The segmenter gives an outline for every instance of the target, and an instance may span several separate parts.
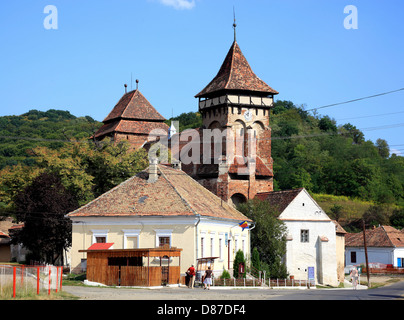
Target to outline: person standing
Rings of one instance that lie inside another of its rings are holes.
[[[353,290],[356,290],[357,289],[358,279],[359,274],[357,268],[355,267],[353,267],[350,274],[352,282],[353,288]]]
[[[205,273],[204,278],[204,282],[203,280],[204,285],[204,289],[206,289],[206,287],[209,291],[210,287],[211,283],[212,285],[212,271],[210,267],[211,266],[209,266]]]
[[[189,288],[192,288],[193,290],[194,286],[195,270],[194,265],[190,265],[192,266],[187,270],[187,272],[189,276]]]

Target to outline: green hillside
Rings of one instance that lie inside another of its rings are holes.
[[[365,215],[373,223],[388,222],[391,216],[396,217],[397,212],[403,212],[404,200],[404,157],[390,155],[388,142],[379,138],[376,143],[365,139],[365,135],[352,124],[337,125],[336,121],[326,116],[310,114],[291,102],[277,100],[272,108],[270,116],[272,156],[274,161],[274,190],[284,190],[305,187],[325,211],[333,218],[337,215],[339,219],[348,225]],[[32,110],[20,116],[0,116],[0,169],[6,169],[10,172],[10,166],[21,165],[28,176],[39,167],[44,168],[44,163],[36,163],[47,154],[59,154],[64,152],[63,157],[64,161],[71,156],[77,157],[77,152],[67,148],[67,141],[88,139],[102,124],[89,117],[76,117],[67,111],[53,110],[44,111]],[[196,128],[202,125],[201,115],[196,112],[189,112],[166,121],[169,125],[172,119],[179,121],[179,129]],[[88,162],[85,166],[93,163],[85,153],[92,152],[90,147],[81,151],[80,157]],[[105,190],[106,186],[98,187],[97,182],[92,185],[92,190]],[[110,149],[108,156],[113,158],[114,149]],[[45,147],[45,149],[34,149],[38,147]],[[115,180],[111,179],[110,187]],[[42,151],[42,155],[34,154]],[[395,221],[401,221],[399,216]]]
[[[38,146],[45,146],[53,149],[57,149],[62,147],[66,141],[73,139],[74,140],[87,139],[103,124],[96,121],[89,116],[83,117],[77,117],[73,115],[68,111],[50,109],[46,112],[33,110],[21,115],[4,116],[0,117],[0,169],[8,165],[14,165],[19,163],[31,165],[35,162],[32,156],[32,149]]]

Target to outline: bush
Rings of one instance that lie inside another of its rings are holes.
[[[235,257],[233,265],[233,274],[234,278],[239,278],[240,276],[244,278],[246,277],[246,268],[244,268],[244,272],[241,276],[239,273],[239,264],[242,263],[243,263],[245,267],[245,260],[243,251],[239,250],[238,250]]]
[[[225,269],[224,269],[221,276],[220,275],[220,279],[230,279],[231,277],[229,272]]]

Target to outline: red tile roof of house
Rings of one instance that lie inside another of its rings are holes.
[[[154,183],[148,182],[149,174],[149,168],[139,173],[87,204],[69,214],[70,217],[101,216],[109,217],[112,216],[193,216],[197,215],[227,219],[252,221],[239,211],[219,198],[181,170],[162,165],[158,165],[158,170],[159,178]]]
[[[263,193],[259,193],[254,197],[262,200],[266,200],[273,206],[277,207],[279,211],[279,213],[282,213],[286,208],[295,198],[304,188],[298,188],[298,189],[279,191],[267,192]]]
[[[272,88],[254,74],[248,62],[242,53],[241,50],[236,41],[234,41],[219,71],[213,80],[201,91],[194,97],[207,97],[212,93],[223,90],[246,91],[264,94],[265,95],[273,94],[278,94],[278,92]]]
[[[372,230],[366,230],[366,242],[368,247],[404,247],[404,232],[396,229],[390,226],[381,226]],[[363,235],[363,231],[358,233],[349,233],[345,234],[345,247],[364,247]]]
[[[148,135],[152,130],[159,129],[164,133],[168,135],[169,126],[164,123],[165,119],[138,90],[133,90],[123,95],[122,97],[113,109],[103,121],[104,125],[96,132],[92,138],[102,139],[106,135],[112,132],[115,132],[125,134]]]
[[[113,245],[115,243],[95,243],[91,245],[87,250],[105,250],[110,249]]]
[[[154,130],[160,129],[159,130],[158,136],[167,135],[169,129],[168,125],[163,122],[132,121],[128,120],[119,120],[105,124],[95,133],[94,137],[98,138],[108,134],[109,133],[114,132],[134,134],[148,135]]]
[[[109,114],[103,121],[105,123],[117,118],[139,120],[165,121],[166,120],[150,103],[140,92],[139,90],[133,90],[123,95],[122,97]]]

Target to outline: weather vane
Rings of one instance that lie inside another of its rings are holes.
[[[235,10],[234,5],[233,7],[233,13],[234,21],[233,25],[234,31],[234,41],[236,41],[236,28],[237,24],[236,26]]]

